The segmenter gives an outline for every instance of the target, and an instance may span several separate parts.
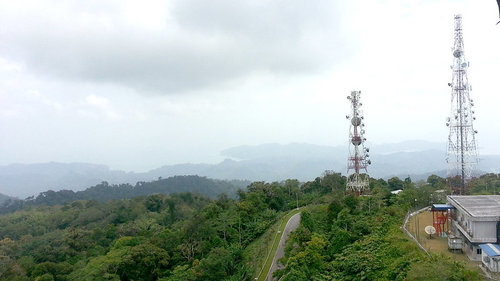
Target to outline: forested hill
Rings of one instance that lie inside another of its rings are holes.
[[[228,181],[216,180],[198,176],[175,176],[164,179],[148,182],[139,182],[134,185],[128,184],[111,185],[106,182],[93,186],[82,191],[75,192],[71,190],[50,191],[41,192],[38,196],[28,198],[24,200],[7,199],[0,208],[0,213],[9,213],[26,207],[39,206],[53,206],[67,203],[78,200],[94,200],[102,202],[113,199],[123,199],[154,194],[166,194],[188,192],[195,192],[211,198],[214,198],[223,193],[231,197],[235,197],[238,189],[246,187],[249,183],[245,181]]]
[[[28,209],[0,216],[0,280],[65,280],[69,281],[118,280],[204,281],[240,280],[251,281],[259,269],[267,247],[249,246],[269,228],[286,211],[301,205],[309,204],[331,189],[326,183],[337,183],[332,180],[309,184],[300,192],[298,180],[291,180],[281,184],[252,183],[246,190],[238,191],[238,201],[221,195],[215,200],[191,193],[159,194],[102,202],[81,200],[63,205]],[[194,181],[198,177],[186,177]]]
[[[0,204],[1,204],[6,201],[10,199],[15,199],[11,197],[0,193]]]
[[[303,206],[301,225],[291,235],[286,251],[285,268],[274,275],[284,281],[322,280],[327,281],[378,280],[483,280],[478,270],[469,270],[461,263],[444,256],[423,252],[399,229],[407,212],[439,201],[435,192],[443,187],[444,179],[435,176],[429,179],[428,185],[417,187],[409,179],[405,181],[395,178],[388,181],[370,179],[370,196],[345,195],[345,178],[339,174],[326,173],[323,177],[301,184],[296,180],[289,180],[279,183],[252,182],[246,189],[238,192],[238,200],[220,196],[214,200],[193,193],[157,194],[104,202],[82,200],[62,205],[27,209],[0,216],[0,280],[37,281],[45,280],[84,281],[107,280],[194,281],[254,281],[259,274],[268,254],[269,247],[283,216],[298,206]],[[492,188],[499,180],[500,176],[491,174],[478,180],[478,184]],[[197,176],[162,180],[148,184],[183,180],[196,182],[204,179]],[[390,191],[401,186],[404,191],[394,196]],[[139,184],[137,189],[144,188],[147,184]],[[103,191],[110,192],[114,189],[108,187]]]

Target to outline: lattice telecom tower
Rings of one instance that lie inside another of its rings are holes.
[[[467,74],[467,70],[469,64],[464,57],[464,49],[462,29],[462,15],[455,15],[454,20],[454,38],[452,74],[452,82],[448,84],[451,88],[451,115],[447,119],[446,124],[449,128],[448,146],[446,159],[448,164],[447,178],[447,186],[452,190],[454,194],[465,194],[470,180],[478,160],[477,147],[475,138],[476,132],[473,127],[474,113],[471,107],[475,106],[469,94],[471,87],[468,81]]]
[[[360,98],[361,91],[352,91],[350,96],[346,97],[351,101],[351,107],[352,111],[351,114],[345,117],[351,121],[349,139],[349,154],[347,168],[347,181],[346,186],[347,190],[353,191],[356,195],[360,195],[369,185],[369,177],[367,174],[367,166],[372,162],[368,160],[369,154],[369,149],[364,147],[364,143],[366,139],[363,134],[365,133],[362,113],[360,109],[362,105]],[[360,174],[360,170],[364,170],[365,174]]]

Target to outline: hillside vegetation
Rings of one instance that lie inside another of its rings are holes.
[[[288,180],[281,183],[254,182],[245,190],[238,191],[236,200],[220,194],[215,200],[195,193],[158,194],[106,201],[80,200],[54,206],[32,207],[0,216],[0,280],[157,280],[168,281],[253,280],[261,267],[262,249],[257,243],[268,243],[269,229],[286,213],[297,206],[309,206],[310,211],[303,213],[301,226],[292,236],[284,262],[287,266],[277,274],[285,280],[481,280],[478,272],[465,270],[463,265],[443,257],[424,255],[399,229],[404,215],[408,210],[429,204],[433,200],[433,191],[442,185],[439,176],[431,184],[416,189],[409,179],[372,180],[370,185],[373,196],[359,198],[344,195],[345,176],[329,173],[312,181],[301,184],[296,180]],[[401,187],[405,190],[397,196],[392,195],[389,190]]]
[[[434,280],[438,281],[447,280],[482,280],[479,270],[473,271],[466,269],[464,264],[445,256],[432,254],[427,255],[411,242],[401,230],[401,222],[404,218],[405,213],[397,201],[392,206],[380,207],[369,198],[346,197],[341,201],[335,200],[327,206],[320,206],[308,212],[303,212],[301,224],[298,230],[291,235],[286,251],[286,255],[282,262],[287,266],[275,274],[283,281],[316,280]]]
[[[0,207],[0,213],[7,213],[29,207],[40,206],[50,206],[59,205],[78,200],[94,200],[102,202],[113,199],[120,199],[131,198],[137,196],[144,196],[157,193],[162,194],[189,192],[194,192],[212,198],[216,198],[218,194],[225,194],[232,198],[236,198],[236,191],[247,185],[241,186],[247,182],[239,181],[226,181],[209,179],[205,177],[193,176],[175,176],[164,179],[160,179],[150,182],[138,182],[134,185],[127,184],[111,185],[105,182],[81,191],[64,190],[56,191],[51,190],[42,192],[36,197],[30,197],[24,200],[5,200]]]

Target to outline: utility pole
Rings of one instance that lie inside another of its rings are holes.
[[[298,190],[296,193],[296,205],[297,211],[299,209],[298,200]]]

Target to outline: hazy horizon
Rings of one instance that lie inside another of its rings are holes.
[[[498,10],[495,1],[439,0],[424,0],[409,2],[377,0],[373,1],[249,1],[154,0],[145,2],[108,0],[104,1],[0,0],[0,146],[0,166],[12,163],[77,162],[103,164],[113,168],[129,171],[144,171],[164,165],[178,163],[215,163],[221,161],[220,151],[234,146],[270,143],[306,143],[334,146],[347,145],[349,104],[346,96],[353,90],[361,90],[368,143],[381,144],[416,139],[445,143],[449,132],[444,122],[450,113],[450,90],[453,36],[453,15],[460,12],[463,16],[465,58],[470,61],[469,76],[477,119],[474,124],[481,154],[500,154],[496,141],[500,138],[500,131],[490,122],[496,120],[500,97],[496,81],[500,59],[500,29],[497,24]]]
[[[189,164],[218,164],[228,159],[236,161],[246,160],[256,158],[252,156],[248,157],[239,157],[232,155],[225,154],[223,153],[234,149],[247,148],[253,150],[257,149],[258,152],[262,153],[264,146],[279,146],[282,148],[289,148],[294,145],[326,148],[330,149],[341,150],[345,153],[345,157],[348,158],[348,143],[347,141],[342,145],[321,145],[309,143],[299,143],[295,142],[282,144],[280,143],[266,143],[254,145],[248,145],[244,144],[230,147],[224,149],[219,152],[219,158],[211,162],[207,161],[195,162],[181,162],[165,163],[143,170],[130,170],[122,169],[118,167],[114,167],[105,163],[97,163],[78,161],[71,161],[67,162],[63,161],[53,161],[51,160],[43,162],[16,162],[0,165],[1,166],[5,167],[13,165],[32,165],[52,163],[63,164],[81,164],[100,165],[105,166],[111,170],[121,170],[127,172],[141,173],[142,172],[148,172],[152,170],[166,166]],[[396,143],[389,143],[377,144],[367,143],[367,147],[371,147],[371,153],[376,154],[383,155],[401,152],[434,150],[437,146],[439,150],[445,150],[446,142],[430,142],[422,140],[407,140]],[[270,153],[268,157],[272,157],[272,153]],[[289,157],[294,155],[285,155]],[[379,151],[379,147],[384,149],[380,150]]]

